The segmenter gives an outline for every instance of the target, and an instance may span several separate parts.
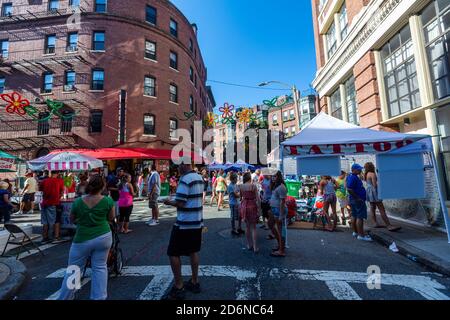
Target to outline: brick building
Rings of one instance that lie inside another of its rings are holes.
[[[215,103],[211,88],[206,86],[207,72],[197,39],[197,26],[191,23],[170,1],[162,0],[121,1],[117,0],[48,0],[39,1],[19,0],[0,0],[1,13],[0,22],[0,92],[9,94],[15,90],[27,99],[34,108],[25,115],[6,112],[5,108],[0,108],[0,149],[14,153],[28,159],[37,157],[54,149],[79,147],[92,148],[124,147],[133,148],[169,149],[179,142],[173,130],[182,128],[192,130],[194,120],[201,120],[206,113],[212,111]],[[47,99],[60,103],[56,109],[48,109]],[[6,106],[6,102],[0,100],[1,105]]]
[[[320,110],[339,118],[369,128],[381,130],[391,130],[408,133],[423,133],[432,135],[434,139],[435,152],[440,162],[440,171],[447,185],[447,192],[450,200],[450,106],[450,1],[444,0],[312,0],[316,52],[318,69],[313,84],[320,97]]]

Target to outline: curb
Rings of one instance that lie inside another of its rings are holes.
[[[450,263],[443,260],[438,257],[416,248],[400,240],[397,240],[387,235],[374,232],[370,232],[371,235],[374,240],[388,248],[394,242],[395,242],[400,254],[404,256],[410,260],[418,263],[434,271],[446,276],[450,276]]]
[[[10,274],[4,282],[0,284],[0,300],[9,300],[13,299],[15,295],[19,290],[24,283],[26,279],[27,274],[27,270],[24,264],[14,258],[8,258],[6,259],[0,258],[0,263],[6,265],[10,270]]]

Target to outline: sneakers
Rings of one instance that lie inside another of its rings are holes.
[[[355,232],[353,232],[352,235],[355,239],[356,238],[358,237],[358,234]]]
[[[17,211],[16,214],[18,215],[22,215],[25,213],[22,211]]]
[[[31,210],[25,213],[25,214],[29,215],[34,214],[34,210]]]
[[[160,224],[159,220],[157,220],[151,219],[147,224],[147,225],[152,227],[153,226],[158,226]]]
[[[186,293],[184,288],[180,289],[179,289],[174,286],[170,291],[168,294],[164,299],[165,300],[184,300],[185,298]]]
[[[368,235],[367,235],[363,237],[359,236],[356,238],[361,241],[371,242],[373,241],[371,237]]]
[[[194,284],[192,283],[192,279],[184,283],[184,288],[189,291],[195,294],[199,294],[201,291],[200,283]]]

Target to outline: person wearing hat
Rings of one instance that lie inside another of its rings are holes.
[[[8,190],[9,186],[9,183],[4,181],[0,181],[0,222],[3,220],[4,225],[10,221],[10,215],[12,208],[11,201],[10,203],[10,198],[11,194]]]
[[[353,236],[362,241],[373,241],[369,235],[365,234],[364,227],[364,222],[367,218],[366,191],[360,178],[363,167],[358,164],[354,164],[351,168],[352,172],[347,178],[347,188],[349,195],[349,203],[351,208],[352,220]]]
[[[22,192],[22,200],[20,205],[20,209],[17,214],[32,214],[34,211],[35,192],[37,191],[37,181],[35,177],[35,173],[31,171],[28,171],[25,175],[26,179],[23,191]],[[25,208],[28,208],[28,211],[26,212]]]

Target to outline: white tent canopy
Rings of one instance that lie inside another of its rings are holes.
[[[324,113],[321,113],[311,121],[303,128],[299,134],[283,143],[283,151],[284,155],[330,154],[353,154],[370,152],[371,153],[387,152],[400,148],[423,139],[423,145],[418,147],[424,151],[428,151],[429,145],[427,141],[431,136],[425,135],[416,135],[392,132],[379,131],[360,127],[346,122],[330,116]],[[363,152],[359,152],[361,148],[365,148]]]
[[[281,160],[285,157],[314,157],[326,155],[332,156],[345,155],[368,154],[384,154],[429,153],[432,159],[436,178],[439,180],[436,161],[430,136],[392,132],[379,131],[360,127],[346,122],[330,116],[324,113],[321,113],[311,121],[294,137],[282,143],[281,154]],[[445,203],[445,198],[438,180],[438,186],[440,199],[450,244],[450,218]]]

